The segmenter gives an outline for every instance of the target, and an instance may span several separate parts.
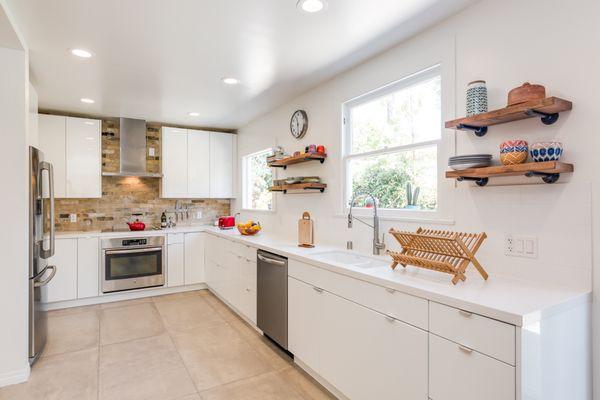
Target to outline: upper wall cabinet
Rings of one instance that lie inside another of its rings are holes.
[[[45,155],[45,159],[53,164],[54,170],[55,198],[100,198],[102,194],[101,181],[101,120],[39,114],[39,147]]]
[[[235,137],[231,134],[166,127],[162,127],[162,174],[161,197],[166,198],[233,198],[233,170]]]

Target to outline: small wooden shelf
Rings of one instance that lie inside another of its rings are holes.
[[[317,190],[323,193],[328,185],[323,183],[297,183],[299,184],[282,185],[269,188],[270,191],[275,192],[282,192],[285,194],[291,190]]]
[[[486,134],[489,126],[506,123],[529,118],[540,117],[542,122],[547,125],[551,125],[557,121],[560,112],[567,111],[572,109],[572,102],[555,97],[550,97],[542,99],[531,101],[519,104],[477,115],[453,120],[445,123],[445,128],[453,128],[459,130],[471,130],[478,136],[482,136]]]
[[[474,168],[458,171],[446,171],[446,178],[452,178],[461,181],[473,181],[479,186],[485,186],[488,182],[490,177],[513,176],[523,175],[529,177],[541,177],[545,183],[554,183],[558,180],[561,173],[570,173],[574,171],[574,166],[571,164],[553,161],[546,162],[535,162],[504,166],[495,166],[479,168]]]
[[[286,158],[274,161],[268,164],[271,167],[282,168],[286,169],[288,165],[291,165],[311,161],[316,160],[323,164],[327,156],[326,154],[312,153],[306,153],[298,156],[286,157]]]

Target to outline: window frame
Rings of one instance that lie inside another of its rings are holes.
[[[261,213],[276,213],[276,197],[271,191],[272,203],[272,207],[270,210],[266,209],[260,209],[252,208],[250,203],[251,193],[249,193],[250,188],[249,179],[250,170],[248,166],[249,160],[251,157],[255,157],[262,154],[266,156],[272,152],[272,148],[271,147],[254,152],[241,156],[242,166],[242,211],[247,211]],[[272,168],[271,169],[273,180],[277,180],[277,171]]]
[[[341,209],[343,214],[347,214],[349,210],[348,204],[351,199],[351,177],[349,173],[349,165],[352,160],[359,159],[435,146],[437,150],[437,206],[435,210],[396,209],[381,208],[377,209],[382,219],[447,223],[454,223],[451,219],[447,218],[450,195],[446,193],[444,178],[446,152],[443,122],[445,114],[444,90],[445,92],[444,71],[440,62],[385,85],[348,100],[342,104],[341,139],[342,154],[341,158],[342,166]],[[436,77],[440,76],[440,115],[441,119],[440,130],[440,135],[438,139],[431,140],[403,145],[394,146],[361,153],[352,154],[352,135],[351,110],[355,107],[396,92],[420,82]],[[372,216],[372,209],[361,207],[353,207],[353,214],[357,216]]]

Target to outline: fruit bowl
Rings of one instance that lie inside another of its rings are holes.
[[[246,224],[241,223],[237,224],[237,228],[241,235],[248,236],[252,236],[258,233],[262,228],[260,224],[258,223],[244,223]]]

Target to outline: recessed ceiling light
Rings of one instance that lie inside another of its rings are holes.
[[[198,117],[200,114],[197,112],[190,112],[187,114],[191,117]]]
[[[316,13],[322,11],[326,8],[327,4],[324,0],[299,0],[297,3],[297,7],[303,11],[307,12],[308,13]]]
[[[71,54],[83,58],[90,58],[92,57],[92,53],[90,51],[83,49],[75,48],[70,50]]]
[[[228,85],[235,85],[239,84],[239,80],[235,78],[231,77],[224,77],[223,79],[222,77],[222,82]]]
[[[88,98],[81,98],[80,101],[87,104],[92,104],[96,102],[92,99]]]

